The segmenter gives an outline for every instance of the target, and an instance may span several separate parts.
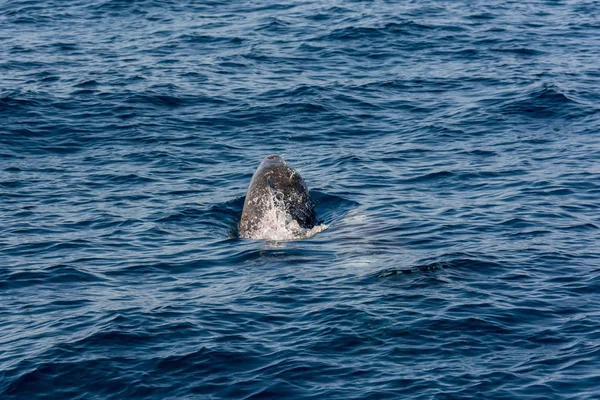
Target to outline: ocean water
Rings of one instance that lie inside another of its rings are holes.
[[[312,399],[600,399],[600,2],[596,1],[250,1],[62,1],[0,0],[0,399],[257,399],[261,398]],[[268,154],[280,154],[303,175],[326,230],[304,240],[273,242],[238,238],[237,228],[248,183],[259,162]]]

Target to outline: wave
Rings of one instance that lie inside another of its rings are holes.
[[[4,275],[0,280],[0,288],[8,289],[23,288],[34,285],[58,285],[68,283],[97,282],[101,282],[105,280],[103,277],[90,271],[86,271],[76,267],[68,265],[55,265],[41,270],[28,270],[2,274]]]
[[[375,39],[390,35],[410,35],[425,32],[434,28],[431,26],[411,21],[406,21],[398,23],[394,22],[388,23],[378,27],[373,27],[351,26],[335,29],[321,40],[364,40]]]
[[[510,92],[503,95],[506,100],[487,100],[483,102],[492,105],[491,111],[500,113],[506,115],[521,115],[533,118],[554,118],[558,117],[571,118],[588,115],[592,113],[598,113],[600,109],[591,106],[576,99],[576,97],[568,95],[566,91],[561,90],[558,86],[553,84],[544,83],[540,85],[535,85],[521,92]]]

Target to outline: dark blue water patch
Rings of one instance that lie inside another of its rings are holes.
[[[179,226],[182,224],[200,224],[204,226],[208,229],[215,229],[217,236],[226,237],[228,236],[233,237],[237,237],[237,227],[242,212],[245,196],[242,196],[224,203],[210,206],[204,209],[194,208],[185,208],[159,218],[155,221],[160,224],[165,224],[165,226]]]
[[[380,27],[360,27],[352,26],[332,31],[324,40],[347,40],[360,39],[362,40],[377,39],[387,35],[409,35],[413,33],[417,33],[431,28],[427,26],[415,23],[411,21],[400,23],[388,23]]]
[[[80,82],[75,85],[77,87],[93,87],[98,86],[99,82],[93,79],[89,80],[84,80]]]
[[[571,99],[555,87],[549,85],[545,85],[541,87],[533,88],[529,91],[518,95],[500,105],[501,112],[507,114],[521,114],[536,118],[546,118],[552,116],[564,116],[568,118],[572,118],[581,113],[586,113],[586,106],[580,105],[575,101]],[[590,109],[587,112],[596,112],[597,110]]]
[[[329,194],[319,190],[311,190],[310,193],[311,201],[313,202],[318,221],[327,225],[338,222],[347,214],[358,207],[359,203],[345,198],[339,195]]]
[[[521,56],[538,56],[546,54],[542,51],[528,48],[524,47],[516,47],[514,48],[500,48],[494,49],[491,51],[499,52],[503,52],[510,53]]]
[[[17,272],[4,276],[1,284],[5,289],[12,288],[23,288],[30,285],[43,284],[43,285],[54,284],[58,285],[71,283],[94,282],[103,281],[102,277],[93,274],[68,265],[55,265],[42,270]]]
[[[0,111],[6,112],[12,110],[25,109],[29,109],[39,103],[33,99],[27,99],[23,94],[18,91],[11,92],[3,92],[0,96]]]

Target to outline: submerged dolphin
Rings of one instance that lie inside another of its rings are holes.
[[[316,223],[314,207],[310,199],[308,189],[300,174],[280,157],[275,155],[270,155],[264,159],[254,174],[248,188],[239,227],[239,233],[241,237],[258,239],[271,238],[277,239],[279,236],[271,232],[292,232],[293,237],[293,231],[312,229]]]

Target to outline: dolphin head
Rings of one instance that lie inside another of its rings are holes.
[[[281,157],[277,155],[270,155],[266,157],[265,157],[261,163],[259,167],[260,170],[260,168],[271,167],[279,165],[286,165],[285,160]]]

